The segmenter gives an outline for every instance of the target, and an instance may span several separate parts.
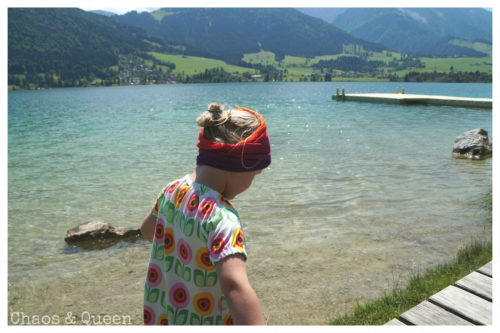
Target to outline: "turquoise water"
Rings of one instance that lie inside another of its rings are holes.
[[[254,182],[251,188],[233,201],[243,221],[249,254],[248,269],[251,282],[259,297],[265,317],[270,324],[326,324],[329,319],[352,308],[356,301],[375,297],[401,279],[412,269],[425,268],[451,258],[459,247],[474,239],[491,239],[491,219],[482,202],[491,194],[492,160],[470,161],[451,158],[452,142],[461,132],[482,127],[492,135],[492,110],[428,106],[406,106],[335,101],[330,98],[337,88],[345,88],[347,92],[394,92],[396,87],[404,87],[407,93],[476,97],[491,97],[492,84],[342,83],[242,83],[121,87],[9,92],[8,127],[8,223],[9,313],[20,311],[33,315],[91,314],[130,315],[134,324],[141,322],[142,288],[150,247],[145,241],[118,244],[108,249],[89,251],[66,246],[63,239],[67,229],[90,220],[103,220],[115,226],[138,226],[166,182],[191,172],[195,166],[197,133],[196,118],[212,101],[257,109],[266,119],[271,140],[273,163]]]

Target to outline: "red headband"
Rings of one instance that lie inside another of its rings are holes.
[[[201,129],[199,135],[199,142],[196,144],[199,149],[199,154],[197,158],[197,164],[202,164],[211,166],[228,171],[252,171],[264,169],[271,163],[271,155],[269,137],[267,131],[266,123],[263,117],[258,113],[249,109],[241,107],[235,109],[249,112],[255,115],[260,120],[260,126],[246,139],[235,144],[221,143],[214,142],[203,137],[204,128]]]

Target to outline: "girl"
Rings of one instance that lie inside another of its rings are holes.
[[[238,213],[228,201],[249,188],[255,176],[271,163],[270,145],[265,122],[262,116],[256,112],[243,108],[224,110],[214,102],[196,121],[202,128],[199,134],[197,165],[193,173],[169,184],[161,191],[151,211],[144,219],[141,230],[146,239],[153,242],[145,286],[144,301],[144,324],[198,325],[205,324],[265,324],[256,295],[247,278],[245,242]]]

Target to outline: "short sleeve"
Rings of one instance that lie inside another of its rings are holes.
[[[158,218],[158,212],[159,202],[160,200],[164,195],[169,186],[168,184],[166,187],[162,189],[162,190],[158,195],[155,201],[151,210],[152,215],[156,218]]]
[[[228,256],[236,254],[242,254],[246,261],[247,256],[245,248],[245,240],[241,226],[240,220],[238,214],[232,209],[226,208],[222,208],[206,221],[206,228],[208,232],[208,246],[211,260],[214,265],[222,259]]]

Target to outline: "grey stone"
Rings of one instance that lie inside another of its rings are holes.
[[[139,228],[132,228],[114,227],[103,221],[97,220],[82,224],[68,230],[64,239],[68,245],[76,245],[84,247],[108,247],[119,241],[134,241],[143,236]]]
[[[475,130],[468,131],[461,134],[455,139],[453,149],[453,156],[458,158],[477,159],[483,159],[492,156],[492,142],[489,141],[488,136],[488,132],[483,129],[473,129]]]

